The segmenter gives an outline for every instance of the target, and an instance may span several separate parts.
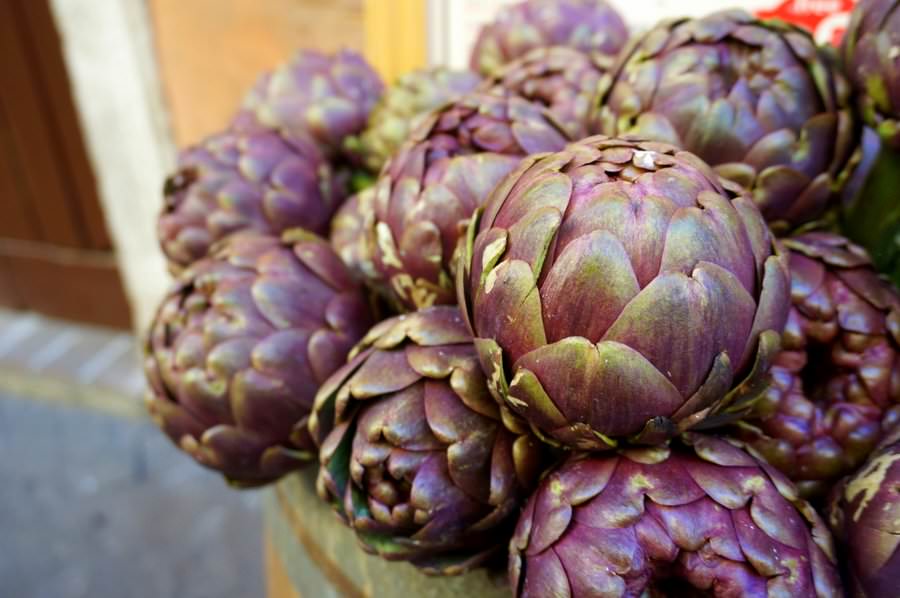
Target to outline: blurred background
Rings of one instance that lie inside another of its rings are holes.
[[[226,491],[221,479],[184,458],[145,420],[139,338],[169,280],[154,235],[163,179],[174,163],[176,149],[223,128],[258,75],[283,61],[300,47],[330,51],[345,47],[363,52],[388,83],[401,73],[426,64],[464,66],[478,26],[513,0],[3,0],[0,4],[0,280],[0,478],[0,597],[264,596],[264,540],[259,493]],[[768,16],[780,16],[805,24],[825,41],[842,33],[852,0],[680,0],[646,0],[640,3],[612,2],[638,28],[669,14],[698,14],[736,4]]]

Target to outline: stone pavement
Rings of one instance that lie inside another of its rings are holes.
[[[148,422],[87,409],[25,399],[0,390],[0,598],[253,598],[263,596],[260,500],[257,492],[229,490],[219,477],[187,460]]]

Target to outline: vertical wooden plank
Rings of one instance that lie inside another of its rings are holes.
[[[97,189],[93,171],[87,155],[79,121],[73,102],[68,75],[63,61],[61,44],[47,0],[29,0],[25,2],[14,2],[27,26],[22,30],[31,55],[39,66],[34,72],[39,78],[44,97],[51,108],[44,113],[53,131],[56,144],[60,174],[77,208],[86,231],[88,247],[95,249],[111,249],[111,244],[97,194]]]
[[[0,96],[0,103],[9,120],[12,137],[23,162],[23,177],[29,189],[29,196],[34,203],[45,240],[71,247],[82,247],[85,240],[78,213],[70,202],[63,181],[59,176],[55,149],[56,144],[46,114],[49,109],[33,75],[34,65],[28,54],[22,35],[22,25],[15,9],[16,2],[2,1],[0,7],[0,73],[5,89]]]
[[[0,105],[0,237],[37,241],[41,239],[41,232],[36,219],[31,201],[22,180],[23,168],[12,141],[8,120]]]
[[[426,0],[393,0],[389,3],[382,0],[366,0],[364,7],[365,39],[366,56],[387,83],[393,82],[399,76],[411,70],[423,67],[427,62],[426,35],[427,31],[426,12]]]

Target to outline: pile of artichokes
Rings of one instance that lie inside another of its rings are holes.
[[[159,309],[144,345],[150,414],[175,444],[238,488],[266,484],[303,467],[319,467],[317,490],[370,553],[413,564],[429,575],[453,575],[508,559],[510,590],[521,597],[654,596],[900,596],[900,291],[900,72],[900,0],[861,0],[840,51],[820,46],[800,27],[732,10],[668,21],[630,38],[624,21],[605,0],[527,0],[509,7],[478,34],[469,71],[434,68],[411,73],[386,87],[361,57],[349,51],[328,55],[305,51],[261,78],[226,129],[182,151],[177,171],[166,181],[157,232],[175,282]]]

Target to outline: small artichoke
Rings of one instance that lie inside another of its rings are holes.
[[[563,152],[528,158],[492,192],[480,221],[473,221],[465,249],[459,292],[491,390],[542,434],[560,443],[584,449],[608,448],[623,439],[654,443],[698,424],[712,425],[734,417],[756,397],[781,333],[789,306],[787,257],[778,249],[751,199],[728,199],[711,169],[694,155],[662,143],[596,137],[572,144]]]
[[[780,21],[762,21],[741,10],[718,12],[704,18],[665,21],[632,42],[611,75],[602,81],[597,114],[599,132],[610,135],[633,134],[670,143],[694,153],[713,166],[717,173],[747,188],[768,221],[791,227],[818,218],[832,203],[845,180],[858,137],[849,103],[848,85],[807,31]]]
[[[331,217],[346,195],[347,177],[335,173],[313,143],[298,137],[288,141],[276,132],[257,127],[253,132],[224,131],[180,152],[177,172],[166,180],[164,187],[164,203],[157,228],[161,246],[172,271],[176,272],[205,256],[214,242],[236,231],[250,229],[277,235],[290,228],[302,227],[317,233],[327,232]]]
[[[861,469],[843,481],[833,492],[829,507],[829,522],[844,557],[847,585],[853,596],[896,596],[900,590],[900,426],[896,426]]]
[[[853,11],[849,28],[843,39],[843,54],[846,71],[855,90],[859,112],[866,123],[875,128],[884,140],[896,150],[900,150],[900,0],[860,0]]]
[[[564,132],[555,125],[543,108],[518,97],[486,93],[471,93],[428,115],[397,154],[388,162],[375,186],[373,227],[363,232],[373,236],[375,251],[371,260],[378,277],[370,283],[381,291],[398,310],[412,310],[436,304],[455,303],[454,283],[457,242],[464,233],[467,220],[482,203],[495,185],[527,155],[563,149],[567,141]]]
[[[497,76],[505,65],[535,49],[553,46],[567,46],[588,54],[615,57],[628,40],[628,30],[621,16],[606,0],[526,0],[500,10],[495,20],[483,26],[479,33],[472,51],[470,65],[472,69],[487,77]]]
[[[614,454],[576,455],[546,475],[523,511],[510,545],[509,574],[514,596],[524,598],[634,597],[643,596],[709,596],[722,597],[755,596],[843,597],[834,558],[830,533],[810,505],[798,498],[792,485],[768,465],[721,439],[689,434],[680,445],[620,451]]]
[[[341,155],[348,137],[359,134],[365,127],[370,113],[383,92],[383,82],[360,54],[345,49],[332,55],[305,50],[299,52],[287,63],[262,76],[247,96],[235,122],[237,128],[255,128],[258,124],[281,131],[286,137],[312,138],[332,160]]]
[[[366,297],[325,241],[299,228],[286,232],[281,239],[249,231],[232,235],[215,247],[210,256],[185,269],[159,308],[145,344],[145,369],[150,388],[147,400],[151,416],[174,442],[203,465],[219,471],[233,484],[249,486],[270,482],[311,460],[315,449],[307,430],[307,417],[320,384],[344,363],[348,352],[373,322]]]
[[[601,76],[609,70],[611,60],[603,64],[601,55],[592,56],[574,49],[562,46],[546,48],[537,48],[503,68],[496,77],[486,80],[483,86],[486,90],[497,85],[508,92],[547,107],[552,115],[566,130],[570,139],[579,140],[589,135],[589,116]]]
[[[348,139],[349,148],[363,156],[364,165],[371,171],[378,172],[392,155],[396,152],[420,119],[426,114],[457,97],[473,91],[481,82],[481,77],[473,72],[465,70],[455,70],[440,66],[414,71],[401,76],[396,83],[388,88],[369,116],[367,127],[360,136]]]
[[[503,548],[522,502],[536,483],[542,464],[543,446],[523,428],[505,428],[498,406],[488,393],[468,331],[456,306],[438,306],[381,322],[365,336],[351,361],[328,380],[318,393],[309,426],[313,438],[321,444],[318,489],[356,533],[365,550],[391,560],[407,560],[431,574],[455,574],[476,566]]]
[[[822,497],[837,479],[851,472],[862,463],[882,437],[882,429],[900,419],[900,294],[876,274],[865,251],[842,237],[828,233],[810,233],[783,240],[790,253],[792,307],[782,340],[784,351],[776,358],[771,373],[772,386],[756,404],[751,418],[735,426],[740,437],[796,483],[805,497]]]

